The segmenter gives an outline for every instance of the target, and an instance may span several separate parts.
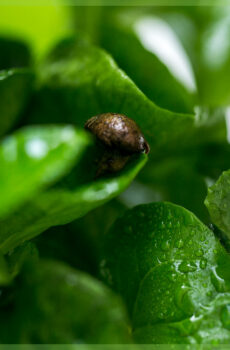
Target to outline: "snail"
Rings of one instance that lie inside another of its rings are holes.
[[[115,113],[105,113],[90,118],[85,124],[85,129],[89,131],[96,136],[99,141],[104,145],[104,152],[98,164],[98,168],[96,177],[108,172],[116,172],[122,169],[133,154],[142,153],[148,154],[150,150],[150,147],[137,124],[131,119],[124,115]]]

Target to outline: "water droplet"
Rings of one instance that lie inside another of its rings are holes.
[[[180,226],[180,221],[177,221],[175,225],[178,229]]]
[[[198,257],[204,256],[203,255],[203,250],[202,249],[198,249],[195,251],[195,255]]]
[[[195,263],[191,262],[188,262],[184,261],[186,262],[182,262],[179,266],[178,268],[180,272],[186,273],[191,272],[192,272],[196,271],[197,267],[196,267]]]
[[[184,243],[182,239],[181,239],[177,241],[176,240],[175,246],[178,248],[182,248],[184,245]]]
[[[161,249],[164,251],[168,251],[170,248],[170,242],[168,241],[164,241],[161,245]]]
[[[205,241],[205,236],[203,234],[200,238],[200,241],[203,242]]]
[[[160,258],[162,262],[163,261],[166,261],[167,259],[166,254],[162,254]]]
[[[200,267],[201,269],[205,269],[207,265],[207,260],[205,259],[201,259],[200,262]]]
[[[224,327],[225,328],[229,329],[230,331],[230,305],[225,305],[222,310],[221,313],[221,320]]]
[[[162,228],[165,228],[165,223],[162,221],[160,224],[161,229]]]
[[[174,282],[176,278],[176,274],[172,273],[173,274],[169,275],[169,280],[173,282],[173,280]]]

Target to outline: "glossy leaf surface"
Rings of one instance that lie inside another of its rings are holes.
[[[25,128],[5,138],[0,145],[0,190],[1,194],[0,209],[0,218],[11,212],[46,186],[52,183],[71,168],[90,142],[88,135],[82,131],[78,131],[71,126],[47,126],[39,127],[35,126]]]
[[[74,190],[60,189],[52,189],[38,195],[10,216],[0,221],[0,249],[5,253],[23,242],[34,237],[52,226],[63,225],[72,221],[84,215],[91,210],[103,204],[116,196],[124,190],[133,180],[144,165],[147,159],[147,155],[141,155],[129,163],[125,169],[116,176],[102,179],[80,186]]]
[[[108,283],[120,292],[127,304],[132,321],[134,337],[138,343],[208,343],[212,342],[221,343],[229,343],[230,334],[227,322],[230,294],[229,256],[211,231],[204,225],[190,212],[178,206],[168,203],[154,203],[138,206],[126,212],[124,216],[116,222],[108,236],[105,248],[106,258],[102,265],[102,271]]]

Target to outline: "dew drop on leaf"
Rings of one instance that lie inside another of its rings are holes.
[[[162,228],[165,228],[165,223],[162,221],[160,224],[161,229]]]
[[[205,269],[207,265],[207,260],[206,259],[202,259],[201,261],[200,259],[200,267],[201,269]]]
[[[168,228],[171,228],[172,226],[172,222],[170,220],[167,225]]]
[[[161,249],[164,251],[168,251],[170,248],[170,242],[168,241],[164,241],[161,245]]]
[[[203,255],[203,250],[201,249],[199,249],[195,251],[195,255],[198,257],[202,257]]]
[[[203,242],[205,241],[205,236],[203,234],[200,238],[200,241]]]
[[[161,260],[164,261],[168,260],[167,259],[166,254],[162,254],[161,256]]]
[[[197,267],[196,266],[192,261],[191,263],[189,262],[183,261],[179,266],[178,268],[180,272],[186,273],[191,272],[192,272],[196,271]]]
[[[174,281],[176,280],[176,274],[175,273],[171,273],[173,274],[169,275],[169,280],[173,282]]]
[[[182,248],[184,245],[184,243],[182,239],[181,239],[177,241],[176,240],[175,246],[178,248]]]

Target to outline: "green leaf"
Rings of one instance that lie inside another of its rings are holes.
[[[230,193],[230,170],[224,171],[216,183],[208,189],[208,194],[205,200],[205,204],[208,209],[213,223],[220,229],[230,238],[230,217],[229,213]]]
[[[4,139],[0,145],[0,191],[1,195],[0,204],[0,217],[4,217],[11,212],[16,209],[27,200],[37,194],[39,190],[52,183],[71,168],[90,142],[87,134],[82,131],[78,131],[72,126],[35,126],[22,129]]]
[[[28,122],[46,123],[48,122],[63,121],[63,115],[66,121],[82,126],[89,117],[100,113],[111,112],[123,113],[136,121],[141,128],[144,134],[152,147],[152,154],[157,151],[157,146],[177,149],[179,139],[180,143],[189,142],[183,135],[192,135],[195,131],[195,116],[191,114],[186,114],[174,113],[158,107],[142,93],[139,89],[116,64],[112,58],[104,51],[79,40],[75,41],[71,40],[66,40],[58,46],[43,65],[39,68],[40,82],[40,88],[34,101],[31,107],[31,112]]]
[[[63,225],[72,221],[84,215],[91,210],[103,204],[116,196],[123,191],[132,181],[147,161],[147,156],[143,154],[132,160],[117,176],[105,178],[80,186],[74,190],[70,190],[58,188],[47,191],[36,196],[23,207],[13,214],[4,220],[0,220],[0,250],[5,253],[23,242],[34,237],[52,226]],[[60,161],[63,162],[62,156]]]
[[[27,102],[32,89],[33,82],[34,78],[33,73],[29,70],[21,68],[23,69],[13,69],[0,71],[0,133],[0,137],[8,131],[16,122],[20,116],[24,109]]]
[[[10,69],[13,68],[26,67],[30,65],[31,58],[30,56],[30,52],[27,46],[23,42],[13,39],[6,37],[0,37],[0,70]]]
[[[147,17],[142,8],[137,11],[134,8],[113,10],[108,7],[104,9],[103,18],[101,22],[100,35],[100,44],[109,52],[110,52],[118,64],[146,95],[150,99],[154,101],[157,105],[166,109],[177,112],[193,113],[193,109],[195,100],[193,94],[195,93],[187,90],[173,75],[165,65],[154,53],[147,49],[144,40],[138,31],[138,27]]]
[[[85,274],[75,270],[61,263],[53,261],[42,261],[38,264],[28,266],[17,281],[15,285],[15,294],[13,300],[8,306],[8,310],[2,310],[0,315],[1,325],[0,335],[1,343],[17,343],[54,344],[58,343],[62,344],[75,343],[105,343],[126,343],[130,342],[127,317],[124,307],[119,298],[100,282]]]
[[[195,215],[181,207],[168,203],[153,203],[139,206],[126,212],[124,216],[116,222],[107,238],[105,248],[105,259],[102,263],[102,272],[108,283],[121,294],[126,302],[132,322],[134,336],[137,342],[142,343],[229,343],[230,337],[230,332],[228,324],[230,317],[229,309],[230,297],[230,276],[229,269],[230,257],[210,230],[195,217]]]

